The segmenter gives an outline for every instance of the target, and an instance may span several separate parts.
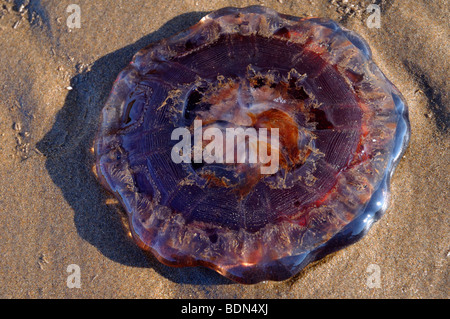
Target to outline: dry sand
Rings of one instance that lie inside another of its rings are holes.
[[[72,0],[4,1],[0,2],[0,223],[1,270],[0,275],[0,298],[276,298],[449,298],[449,122],[450,50],[449,3],[445,0],[376,1],[381,7],[381,29],[367,28],[366,21],[369,15],[365,9],[371,1],[334,0],[230,1],[220,0],[76,1],[81,9],[81,29],[68,29],[66,8]],[[375,61],[404,95],[409,105],[412,133],[410,146],[393,177],[391,207],[363,240],[310,267],[291,280],[247,286],[233,283],[206,269],[196,268],[177,269],[165,266],[147,257],[130,241],[122,225],[120,210],[96,181],[92,172],[93,158],[90,151],[101,109],[115,78],[137,50],[152,42],[171,35],[195,23],[209,11],[226,6],[245,6],[259,3],[290,15],[330,17],[362,35],[372,47]],[[81,271],[81,289],[69,289],[66,284],[69,264],[78,264]],[[367,284],[369,264],[379,265],[381,280],[379,288],[370,288]]]

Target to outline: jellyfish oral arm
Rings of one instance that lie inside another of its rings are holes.
[[[171,159],[175,164],[184,163],[208,163],[245,164],[243,163],[255,164],[259,164],[261,174],[273,174],[277,172],[279,168],[279,128],[270,128],[270,135],[267,128],[258,128],[258,130],[253,127],[224,127],[219,124],[215,126],[203,127],[202,120],[194,120],[194,145],[192,145],[192,140],[191,131],[185,127],[176,128],[171,135],[171,140],[180,140],[173,147],[171,153]]]

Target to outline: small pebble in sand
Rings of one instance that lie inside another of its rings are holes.
[[[16,131],[20,132],[21,131],[21,127],[20,123],[16,122],[13,124],[13,129]]]
[[[15,22],[13,26],[13,29],[17,29],[21,22],[21,20],[19,20]]]

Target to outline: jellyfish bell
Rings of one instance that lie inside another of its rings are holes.
[[[372,61],[370,50],[364,39],[328,19],[290,17],[260,6],[244,8],[226,8],[210,13],[189,29],[139,51],[128,66],[120,73],[104,106],[99,130],[95,143],[96,165],[99,181],[119,200],[127,214],[132,235],[137,244],[165,264],[173,266],[206,266],[233,280],[247,284],[268,280],[284,280],[296,274],[308,264],[361,238],[386,209],[391,176],[408,143],[410,131],[407,106],[401,94]],[[275,161],[275,155],[278,159],[277,169],[264,174],[260,169]],[[234,132],[233,141],[226,142],[227,129]],[[194,134],[199,120],[203,127]],[[242,143],[235,143],[240,135]]]

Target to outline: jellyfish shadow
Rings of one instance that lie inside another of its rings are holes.
[[[46,156],[46,168],[53,181],[62,191],[64,197],[74,210],[74,220],[79,236],[97,248],[104,256],[124,265],[146,268],[152,268],[161,275],[176,283],[203,285],[232,284],[232,282],[211,270],[200,267],[172,268],[159,263],[154,257],[149,257],[137,247],[127,235],[117,206],[105,204],[109,196],[97,181],[92,170],[95,160],[91,150],[97,129],[100,113],[115,79],[121,70],[129,63],[136,51],[154,42],[183,30],[199,21],[208,12],[189,12],[171,19],[156,31],[145,36],[136,42],[100,58],[88,70],[82,71],[71,79],[72,90],[68,93],[64,105],[57,115],[53,127],[37,144],[37,149]]]

